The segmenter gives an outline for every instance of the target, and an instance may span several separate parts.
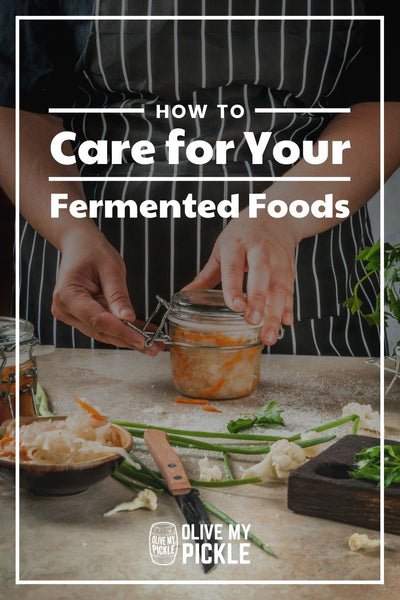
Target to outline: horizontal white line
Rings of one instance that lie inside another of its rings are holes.
[[[144,113],[144,108],[49,108],[48,112],[53,114],[66,113],[135,113]],[[254,113],[350,113],[352,109],[348,108],[270,108],[255,108]]]
[[[172,585],[248,585],[308,585],[361,585],[384,584],[384,579],[374,580],[276,580],[203,580],[187,580],[183,579],[177,580],[173,579],[165,580],[155,579],[157,580],[122,580],[118,579],[100,580],[43,580],[39,579],[35,580],[17,579],[15,584],[34,585],[117,585],[163,585],[167,586]]]
[[[350,113],[352,109],[348,108],[255,108],[254,111],[256,113]]]
[[[172,176],[168,177],[119,177],[115,176],[103,177],[49,177],[48,180],[52,182],[74,182],[78,181],[82,182],[99,181],[121,182],[132,181],[142,182],[155,181],[191,181],[195,182],[208,181],[278,181],[283,180],[291,182],[343,181],[347,182],[351,181],[351,177],[269,177],[209,177],[205,176],[201,177],[176,177]]]
[[[48,111],[50,113],[144,113],[144,108],[49,108]]]
[[[98,21],[102,20],[113,21],[123,20],[146,21],[151,21],[155,20],[162,21],[205,21],[209,20],[218,21],[237,21],[250,20],[255,21],[259,20],[264,21],[300,21],[302,20],[311,21],[315,20],[320,21],[345,21],[370,20],[383,21],[384,17],[381,15],[377,16],[365,15],[306,15],[290,15],[282,16],[273,15],[252,16],[234,15],[230,16],[224,15],[179,15],[175,16],[169,15],[154,15],[150,16],[136,15],[123,16],[115,15],[90,15],[85,16],[71,15],[64,15],[60,16],[54,15],[17,15],[15,21],[36,20],[85,20]]]

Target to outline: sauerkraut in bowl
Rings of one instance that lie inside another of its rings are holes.
[[[118,455],[125,458],[132,445],[132,438],[126,430],[112,424],[105,419],[100,421],[89,414],[78,411],[70,416],[45,418],[21,419],[19,436],[20,446],[20,463],[25,464],[70,466],[84,464],[101,459]],[[0,459],[15,460],[16,447],[15,442],[15,420],[11,420],[4,429],[4,433],[0,441]]]

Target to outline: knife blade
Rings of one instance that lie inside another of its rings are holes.
[[[149,429],[144,432],[144,440],[166,483],[170,492],[174,497],[186,520],[193,528],[195,540],[200,548],[200,559],[205,573],[209,572],[215,564],[214,557],[214,550],[216,541],[208,514],[199,496],[199,492],[196,488],[192,488],[182,463],[180,459],[169,443],[167,434],[163,430]],[[207,539],[204,538],[204,533],[208,529]],[[202,551],[202,546],[207,542],[207,546]]]

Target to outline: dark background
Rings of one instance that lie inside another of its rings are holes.
[[[12,205],[0,187],[0,271],[1,275],[0,284],[0,315],[11,316],[12,294],[14,279],[14,265],[13,256],[14,234],[14,210]]]

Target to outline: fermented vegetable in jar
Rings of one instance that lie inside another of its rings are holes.
[[[0,317],[0,370],[1,382],[0,405],[0,423],[15,416],[16,374],[16,352],[17,348],[16,331],[16,320],[9,317]],[[34,335],[34,327],[29,321],[19,320],[19,337],[20,355],[19,374],[20,396],[20,416],[32,416],[36,415],[35,404],[35,397],[37,381],[37,370],[36,361],[32,354],[33,348],[38,342]]]
[[[261,355],[263,346],[260,339],[261,325],[254,326],[247,323],[242,313],[233,312],[226,306],[221,290],[197,290],[177,293],[173,296],[168,314],[172,379],[178,391],[190,397],[213,399],[226,399],[244,396],[252,392],[259,383]]]

